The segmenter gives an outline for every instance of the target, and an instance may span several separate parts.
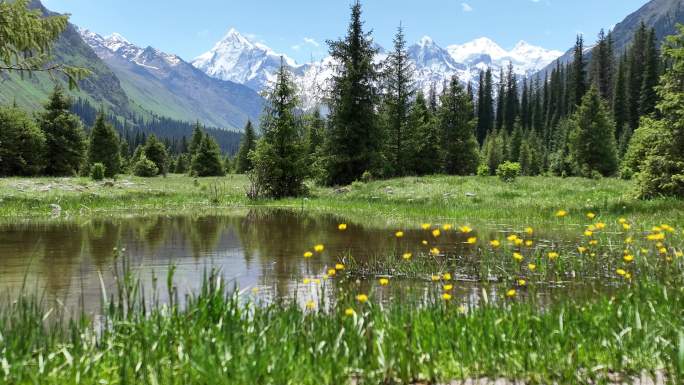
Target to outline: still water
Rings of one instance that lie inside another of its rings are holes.
[[[41,293],[50,301],[58,301],[72,307],[82,305],[89,311],[97,311],[101,303],[103,284],[110,295],[114,287],[115,247],[122,251],[137,275],[149,290],[156,275],[160,286],[164,286],[166,275],[172,265],[175,269],[174,281],[179,293],[188,293],[197,289],[208,270],[218,268],[225,279],[245,291],[246,295],[258,295],[261,299],[290,298],[301,300],[316,299],[319,294],[343,289],[342,284],[331,280],[321,286],[303,283],[303,278],[320,278],[344,256],[352,255],[359,259],[421,251],[421,241],[426,235],[419,230],[405,231],[405,236],[400,239],[395,236],[396,228],[355,224],[333,215],[316,215],[285,210],[253,210],[228,215],[214,216],[163,216],[91,220],[84,223],[29,223],[0,225],[0,293],[11,298],[22,291]],[[410,287],[414,296],[426,295],[428,282],[407,280],[378,291],[378,297],[406,295],[400,291]],[[481,290],[476,283],[465,280],[457,285],[457,295],[467,302],[475,303],[480,300]],[[368,292],[376,277],[346,283],[344,288]],[[464,242],[455,231],[440,240],[442,246],[455,249]],[[307,260],[302,255],[318,244],[325,245],[325,251]],[[346,232],[338,229],[340,222],[348,225]]]

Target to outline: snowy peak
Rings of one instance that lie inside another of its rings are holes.
[[[181,63],[182,59],[176,55],[166,53],[152,47],[141,48],[132,43],[119,33],[114,33],[105,37],[86,29],[79,29],[79,32],[86,43],[93,48],[100,58],[114,55],[146,68],[159,69],[159,66],[175,66]],[[154,65],[149,63],[155,63]]]
[[[493,60],[499,60],[508,55],[507,52],[496,43],[488,38],[482,37],[461,45],[451,45],[447,47],[447,49],[451,56],[458,62],[465,63],[475,57],[480,57],[487,55]]]

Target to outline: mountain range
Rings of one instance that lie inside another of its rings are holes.
[[[512,63],[516,74],[523,77],[537,72],[563,54],[559,51],[549,50],[521,41],[511,50],[507,51],[488,38],[481,38],[459,45],[450,45],[445,48],[434,42],[432,38],[426,36],[408,48],[408,55],[415,69],[415,79],[417,86],[426,92],[433,83],[440,89],[444,81],[456,74],[464,83],[477,81],[480,71],[489,68],[493,70],[495,80],[499,78],[499,71]],[[233,28],[209,51],[192,60],[193,65],[212,77],[244,84],[257,91],[263,91],[273,80],[282,60],[292,71],[306,107],[311,107],[319,101],[325,89],[326,82],[332,75],[332,58],[328,57],[308,63],[299,64],[285,54],[277,53],[266,45],[251,40]],[[380,64],[387,56],[387,51],[380,46],[375,61]]]

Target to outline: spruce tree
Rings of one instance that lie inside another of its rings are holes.
[[[505,98],[503,123],[507,133],[511,134],[515,127],[515,123],[519,113],[519,105],[517,80],[512,62],[509,62],[506,80]]]
[[[416,91],[414,83],[414,69],[407,52],[403,29],[400,25],[394,38],[394,48],[384,64],[383,80],[385,92],[383,100],[386,106],[387,117],[385,130],[388,138],[388,147],[389,151],[387,158],[391,164],[394,176],[401,176],[406,175],[409,166],[407,156],[408,144],[411,140],[411,130],[408,126],[408,119],[411,102]]]
[[[583,99],[573,119],[574,123],[574,128],[570,135],[570,154],[578,173],[584,176],[592,177],[597,173],[603,176],[612,176],[617,170],[617,156],[614,132],[614,123],[610,117],[600,97],[596,88],[592,86]]]
[[[592,84],[597,87],[600,95],[604,100],[612,101],[612,91],[614,83],[613,78],[613,70],[612,33],[606,34],[602,28],[598,36],[598,40],[595,46],[592,50],[591,71]]]
[[[43,133],[38,127],[35,121],[24,111],[15,107],[0,106],[0,177],[15,176],[36,176],[44,169],[45,137]]]
[[[204,137],[204,133],[200,124],[198,120],[193,127],[193,133],[190,142],[188,146],[188,151],[191,157],[195,154],[201,143]]]
[[[98,114],[90,135],[90,141],[88,149],[88,161],[91,166],[97,163],[102,164],[105,168],[104,173],[105,177],[111,178],[120,173],[121,162],[120,149],[120,141],[119,136],[113,126],[105,121],[105,114],[101,110]]]
[[[263,192],[267,197],[278,198],[297,196],[302,195],[305,191],[304,179],[309,175],[309,158],[306,152],[307,146],[302,134],[301,126],[295,114],[298,104],[295,87],[289,71],[281,58],[281,63],[273,89],[269,92],[265,109],[260,127],[263,133],[252,156],[254,167],[254,181],[257,185],[257,190]]]
[[[616,127],[615,137],[619,138],[623,137],[623,130],[629,130],[629,118],[627,88],[627,64],[626,57],[623,57],[618,67],[617,75],[614,90],[613,107],[612,105],[613,117]]]
[[[220,149],[217,143],[210,135],[204,134],[201,141],[192,158],[191,165],[191,174],[198,177],[225,176],[225,170],[223,162],[222,162]]]
[[[419,91],[412,105],[409,117],[409,126],[415,130],[415,134],[410,144],[412,149],[410,160],[410,172],[417,175],[428,175],[435,174],[441,171],[442,159],[441,137],[439,129],[422,93]]]
[[[383,168],[381,153],[383,138],[376,114],[377,98],[375,85],[377,76],[374,61],[377,50],[369,33],[364,32],[363,28],[361,4],[358,0],[352,7],[351,18],[346,37],[336,41],[328,41],[331,56],[337,64],[335,72],[331,80],[329,126],[329,133],[326,143],[326,157],[327,183],[331,185],[344,185],[359,179],[364,172],[377,172]]]
[[[307,152],[310,157],[316,157],[321,149],[323,143],[325,132],[325,120],[321,115],[320,111],[317,107],[312,114],[307,117],[306,122],[306,132],[305,136],[307,147]]]
[[[660,73],[660,57],[655,34],[655,30],[651,29],[648,34],[646,40],[646,47],[644,55],[645,64],[644,64],[642,85],[640,90],[639,113],[642,116],[649,115],[655,112],[658,99],[656,88],[658,84]]]
[[[472,103],[455,75],[441,97],[441,103],[438,113],[439,128],[442,132],[444,155],[444,169],[446,173],[454,175],[469,175],[475,173],[479,162],[478,144],[474,134],[475,122],[472,118]]]
[[[506,148],[504,134],[498,131],[494,131],[488,135],[483,146],[483,162],[488,167],[490,176],[495,175],[497,169],[506,159]]]
[[[243,174],[252,170],[253,166],[249,155],[256,147],[256,135],[251,121],[248,121],[245,127],[243,136],[240,147],[235,160],[236,166],[236,173]]]
[[[148,137],[144,147],[143,146],[143,151],[147,159],[154,163],[157,168],[160,175],[166,176],[168,169],[168,152],[166,146],[160,141],[157,138],[154,134],[153,134]]]
[[[477,134],[477,139],[481,146],[484,143],[486,136],[494,130],[494,120],[493,91],[492,74],[490,69],[488,67],[487,71],[481,71],[478,91],[478,95],[477,109],[478,113]]]
[[[86,154],[86,140],[81,121],[77,116],[69,112],[71,103],[61,87],[57,86],[52,93],[43,113],[39,117],[39,125],[45,136],[46,142],[46,148],[45,159],[46,163],[45,174],[53,176],[72,176],[77,174],[83,165]]]
[[[670,65],[662,77],[657,90],[660,101],[658,102],[657,109],[660,116],[659,122],[664,122],[660,127],[656,142],[651,144],[651,149],[641,167],[638,181],[639,195],[643,198],[650,198],[658,196],[669,196],[684,197],[684,52],[684,25],[677,25],[678,34],[668,37],[663,48],[663,56]]]
[[[574,111],[576,107],[582,103],[583,97],[586,91],[586,62],[584,56],[584,43],[582,35],[578,35],[574,49],[574,58],[571,67],[571,71],[569,75],[570,82],[569,97],[570,98],[568,107],[570,112]]]
[[[642,22],[639,28],[636,32],[631,46],[628,51],[627,97],[627,110],[629,114],[628,122],[630,130],[635,130],[639,124],[640,115],[641,93],[644,83],[644,72],[646,61],[645,53],[647,44],[648,32],[646,25]]]
[[[506,80],[504,71],[502,66],[500,70],[499,80],[499,84],[497,96],[497,102],[495,122],[495,128],[500,131],[504,126],[505,105],[506,101]]]

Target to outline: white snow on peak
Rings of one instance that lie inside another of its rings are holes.
[[[149,69],[160,70],[159,66],[163,64],[166,65],[175,66],[181,63],[182,59],[176,55],[166,53],[152,47],[142,48],[132,43],[119,33],[113,33],[105,37],[86,29],[77,29],[85,42],[94,49],[99,56],[110,55],[115,55],[140,66]]]

